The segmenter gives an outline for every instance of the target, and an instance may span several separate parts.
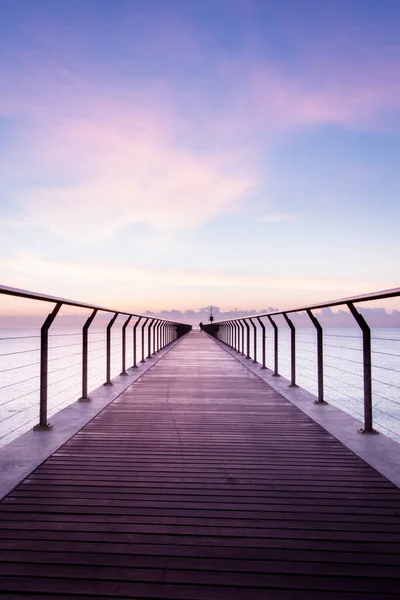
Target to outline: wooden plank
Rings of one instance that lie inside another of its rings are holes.
[[[205,570],[252,573],[284,573],[318,575],[324,574],[338,576],[388,577],[398,578],[398,565],[377,564],[359,564],[352,562],[347,556],[340,562],[331,561],[329,554],[310,553],[298,560],[294,552],[287,551],[286,553],[276,553],[270,558],[247,560],[240,556],[220,557],[185,556],[182,551],[178,556],[164,556],[160,552],[157,556],[157,568],[179,570]],[[36,563],[51,565],[61,565],[65,564],[107,566],[131,568],[154,568],[153,548],[150,552],[137,554],[85,553],[80,553],[40,551],[36,549],[29,551],[10,551],[8,562],[21,564]]]
[[[170,584],[219,587],[232,586],[239,588],[278,588],[316,590],[349,590],[368,593],[378,590],[384,593],[394,591],[395,578],[388,576],[367,577],[365,572],[360,577],[355,577],[350,574],[337,576],[324,572],[309,573],[295,572],[268,572],[242,571],[206,569],[185,569],[181,567],[164,569],[154,564],[148,568],[128,568],[117,566],[87,564],[83,565],[60,564],[51,564],[51,578],[47,576],[49,569],[48,564],[26,563],[9,563],[0,565],[0,577],[6,574],[10,577],[27,578],[33,578],[33,585],[40,580],[50,588],[55,578],[62,580],[73,591],[80,589],[88,589],[85,585],[90,580],[105,586],[111,582],[139,584],[143,582],[152,583],[161,583],[167,580]]]
[[[107,557],[149,556],[154,559],[163,556],[171,557],[220,558],[231,560],[281,561],[283,563],[288,563],[287,568],[291,568],[291,563],[304,562],[317,562],[346,563],[366,565],[394,565],[397,569],[400,564],[400,554],[392,553],[379,553],[370,546],[364,547],[361,561],[358,554],[350,549],[339,552],[332,552],[332,545],[318,543],[313,545],[292,539],[290,543],[272,540],[267,548],[256,548],[237,546],[207,546],[182,544],[178,545],[166,545],[159,542],[154,544],[138,543],[132,544],[114,543],[100,544],[92,542],[64,540],[62,546],[55,540],[22,539],[22,540],[9,539],[0,541],[0,548],[7,552],[7,558],[12,562],[13,552],[26,551],[30,553],[43,552],[50,552],[56,561],[59,553],[65,550],[69,555],[69,561],[73,562],[77,554],[84,553],[88,556],[103,554]]]
[[[145,375],[71,439],[10,494],[0,506],[0,544],[4,598],[155,598],[264,600],[393,598],[400,594],[398,571],[400,564],[400,491],[238,362],[204,334],[192,332]]]

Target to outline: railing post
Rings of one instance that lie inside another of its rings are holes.
[[[156,334],[157,334],[158,320],[155,320],[154,322],[153,335],[153,355],[155,355],[157,351]]]
[[[122,330],[122,370],[121,375],[125,376],[129,374],[126,371],[126,329],[128,325],[131,320],[133,315],[130,315],[123,325]]]
[[[232,348],[236,350],[237,342],[237,332],[236,321],[232,321],[233,330],[232,335]]]
[[[317,367],[318,389],[318,399],[314,404],[327,404],[324,399],[324,390],[323,367],[323,329],[320,323],[310,309],[305,309],[308,315],[317,331]]]
[[[229,321],[230,335],[230,347],[233,348],[234,346],[234,336],[235,328],[232,321]]]
[[[106,382],[102,385],[109,386],[113,385],[111,378],[111,330],[119,314],[117,311],[114,315],[107,326],[106,341]]]
[[[250,359],[250,327],[246,319],[244,319],[244,324],[247,330],[246,341],[247,348],[246,359]]]
[[[279,340],[278,327],[277,325],[270,315],[267,315],[268,318],[274,330],[274,371],[273,376],[279,377],[280,376],[278,371],[279,355],[278,350],[279,352]]]
[[[54,307],[52,311],[45,320],[41,328],[40,366],[40,396],[39,419],[39,423],[32,429],[37,430],[47,430],[51,428],[51,426],[47,421],[48,380],[48,332],[62,305],[59,301]]]
[[[296,334],[295,327],[293,323],[284,311],[282,314],[290,329],[291,333],[291,382],[290,387],[298,387],[296,383]]]
[[[160,331],[160,322],[157,318],[156,326],[154,327],[154,331],[155,337],[154,341],[155,347],[154,345],[155,351],[156,354],[159,351],[160,347],[160,335],[159,337]]]
[[[369,326],[362,315],[357,310],[352,302],[348,302],[347,305],[351,313],[362,331],[363,339],[363,369],[364,391],[364,428],[359,431],[363,433],[377,434],[378,432],[373,429],[372,396],[372,372],[371,349],[371,331]]]
[[[164,323],[165,322],[161,321],[159,331],[159,349],[161,350],[163,347],[163,339]]]
[[[82,402],[88,401],[91,399],[88,395],[88,332],[89,328],[93,321],[99,309],[94,309],[86,321],[83,327],[82,332],[82,397],[77,401]]]
[[[241,328],[240,324],[237,320],[236,322],[237,330],[237,345],[236,349],[239,354],[240,352]]]
[[[163,348],[165,347],[165,343],[166,327],[166,322],[164,321],[162,325],[161,338],[161,347]]]
[[[133,364],[131,368],[138,368],[137,365],[137,339],[136,334],[137,328],[139,324],[141,321],[142,317],[139,317],[135,324],[133,328]]]
[[[144,363],[145,361],[145,353],[144,334],[144,330],[146,325],[149,320],[149,318],[146,318],[141,327],[141,351],[142,357],[141,362]]]
[[[154,350],[154,354],[156,354],[158,352],[159,348],[159,321],[157,318],[155,325],[153,332],[154,332],[153,340]]]
[[[148,328],[148,354],[147,359],[151,359],[151,350],[152,332],[152,327],[154,323],[154,319],[150,319],[150,322]]]
[[[256,317],[261,327],[262,331],[262,369],[266,369],[266,335],[266,331],[265,326],[260,317]]]
[[[254,336],[253,345],[254,356],[253,363],[257,363],[257,328],[255,324],[251,318],[249,319],[253,327]]]
[[[244,343],[245,332],[245,328],[242,319],[240,319],[239,322],[241,329],[241,353],[244,357],[245,355],[244,349],[245,341]]]
[[[164,336],[165,322],[163,321],[161,322],[160,331],[160,350],[163,349],[164,345]]]

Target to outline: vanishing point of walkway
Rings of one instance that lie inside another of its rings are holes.
[[[400,491],[231,356],[220,345],[202,333],[192,332],[181,340],[170,352],[27,478],[2,502],[0,514],[3,599],[48,598],[82,599],[157,598],[197,600],[378,599],[399,596],[400,550]]]

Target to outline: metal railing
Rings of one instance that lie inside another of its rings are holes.
[[[38,423],[34,426],[34,430],[45,430],[51,427],[48,421],[48,410],[49,388],[66,381],[70,386],[55,395],[77,388],[77,382],[80,381],[80,398],[76,391],[70,401],[74,399],[83,402],[90,401],[89,388],[94,378],[89,376],[91,368],[98,360],[102,360],[103,376],[103,384],[107,386],[113,385],[112,376],[112,360],[119,358],[121,369],[120,375],[127,376],[127,341],[129,332],[132,363],[130,369],[138,368],[138,362],[144,362],[190,330],[190,325],[167,320],[152,316],[117,310],[4,286],[0,286],[0,295],[9,296],[51,304],[52,308],[40,327],[40,332],[26,336],[20,335],[0,336],[0,375],[3,375],[3,381],[0,385],[0,410],[3,406],[3,413],[0,417],[0,423],[38,405],[39,413]],[[86,317],[79,331],[51,334],[51,330],[63,306],[73,307],[86,310]],[[97,316],[106,317],[110,315],[109,319],[93,332],[91,328]],[[33,397],[37,392],[40,400],[26,406],[18,406],[24,399]],[[63,371],[62,378],[49,383],[49,375]],[[17,376],[17,381],[13,381],[11,376],[21,373],[28,368],[28,377]],[[60,365],[60,360],[68,358],[68,364]],[[16,395],[11,393],[13,388],[20,391]],[[57,355],[49,358],[49,352],[53,352]],[[49,372],[49,365],[57,367]],[[59,354],[66,348],[68,354]],[[21,362],[21,358],[27,358],[27,362]],[[61,343],[66,337],[68,343]],[[55,407],[65,405],[65,401]],[[8,433],[1,437],[7,437]]]
[[[326,347],[342,348],[338,345],[325,343],[325,329],[321,323],[319,314],[314,312],[326,308],[343,306],[348,310],[360,332],[362,347],[350,349],[361,352],[362,360],[346,359],[352,363],[358,363],[362,368],[361,374],[363,383],[362,394],[363,406],[362,417],[364,425],[360,431],[364,433],[376,433],[373,424],[373,409],[386,415],[383,410],[373,406],[373,380],[385,386],[389,386],[394,390],[400,390],[400,369],[382,365],[374,367],[371,354],[400,359],[400,353],[372,350],[371,328],[356,306],[360,303],[391,298],[400,297],[400,287],[388,290],[299,307],[282,311],[277,311],[220,321],[209,325],[204,325],[204,330],[247,358],[260,363],[262,369],[267,369],[267,328],[272,332],[273,359],[272,374],[276,377],[280,376],[280,342],[282,335],[282,324],[286,326],[289,336],[289,361],[290,369],[289,378],[291,387],[297,387],[297,369],[300,363],[298,355],[298,328],[294,322],[294,315],[307,315],[310,324],[314,331],[315,340],[303,341],[304,333],[301,338],[303,346],[308,344],[307,350],[303,350],[303,363],[309,361],[316,370],[316,404],[326,404],[325,395],[326,379],[333,376],[325,374],[324,369],[327,357],[345,360],[341,357],[328,355]],[[397,378],[395,383],[373,379],[373,368],[395,373]],[[400,420],[400,398],[387,398],[379,394],[374,394],[379,398],[395,404],[396,408],[389,417]],[[386,338],[378,337],[374,339],[400,343],[400,338]],[[348,371],[337,366],[333,367],[351,375],[354,367]],[[304,357],[304,352],[313,353],[312,360]],[[259,353],[258,344],[262,344],[260,361],[257,360]],[[329,335],[329,337],[348,337],[344,334],[340,336]],[[307,370],[312,370],[309,364]],[[398,437],[398,433],[392,432]]]

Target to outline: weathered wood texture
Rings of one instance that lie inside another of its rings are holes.
[[[196,600],[379,599],[399,595],[400,491],[238,362],[204,334],[191,332],[161,361],[53,455],[6,498],[1,507],[2,590],[5,598],[97,598],[159,598]]]

